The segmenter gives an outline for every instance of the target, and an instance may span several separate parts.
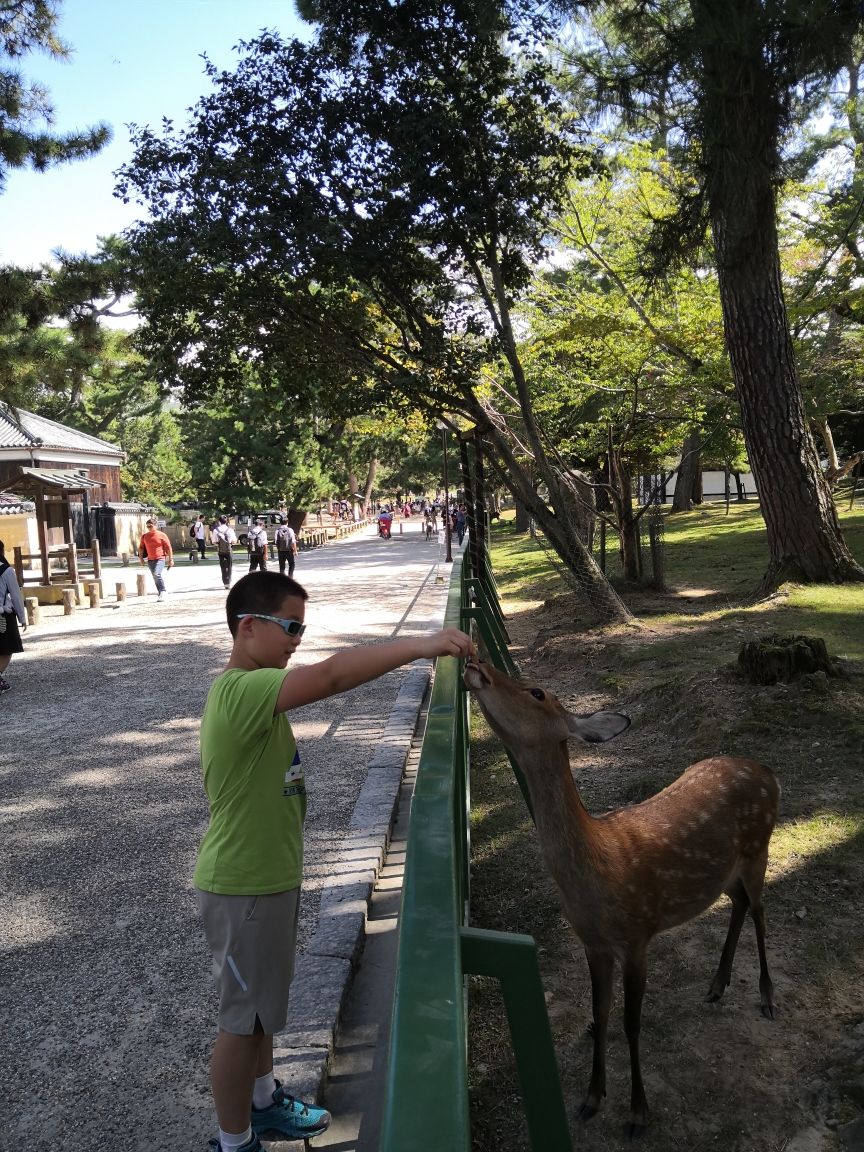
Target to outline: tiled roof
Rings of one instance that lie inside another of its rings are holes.
[[[37,490],[41,487],[78,492],[106,487],[105,483],[90,478],[81,472],[68,469],[57,470],[21,467],[19,475],[5,482],[4,488],[14,487],[25,494],[30,490]]]
[[[123,449],[118,446],[36,414],[18,410],[18,420],[14,417],[9,409],[0,404],[0,448],[9,447],[65,449],[78,452],[87,452],[123,456]]]

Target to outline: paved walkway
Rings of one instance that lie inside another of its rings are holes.
[[[0,700],[0,869],[0,1097],[0,1148],[17,1147],[21,1138],[35,1152],[87,1140],[108,1150],[202,1150],[214,1129],[206,1067],[215,1027],[215,1003],[190,883],[195,849],[207,819],[197,754],[197,728],[206,693],[230,650],[216,557],[201,565],[179,564],[169,576],[171,593],[165,604],[137,598],[65,618],[55,609],[43,610],[43,626],[25,635],[25,653],[10,666],[14,689]],[[441,596],[434,583],[438,549],[412,527],[388,543],[366,533],[300,556],[295,576],[309,589],[308,631],[296,661],[313,661],[349,645],[425,631]],[[342,837],[364,779],[365,768],[405,673],[400,671],[356,691],[301,710],[292,717],[304,760],[310,799],[301,923],[301,949],[315,928],[319,893],[330,855]],[[104,573],[106,593],[122,578],[133,591],[138,568],[117,568]]]

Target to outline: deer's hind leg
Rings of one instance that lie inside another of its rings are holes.
[[[740,879],[736,879],[726,891],[732,903],[732,910],[727,934],[717,971],[705,999],[706,1004],[720,1000],[731,980],[732,965],[740,934],[750,902],[746,888]]]
[[[641,1074],[639,1047],[642,1005],[647,977],[647,953],[644,947],[628,957],[623,966],[624,1000],[624,1026],[630,1051],[631,1071],[631,1101],[629,1118],[624,1132],[628,1139],[636,1139],[642,1136],[647,1120],[648,1109]]]
[[[746,863],[741,872],[741,882],[747,894],[750,912],[754,922],[760,965],[760,977],[759,984],[762,1016],[772,1020],[776,1017],[773,999],[773,985],[768,969],[765,942],[765,915],[762,895],[765,873],[767,866],[768,852],[766,847],[765,852],[755,860]]]
[[[613,991],[614,955],[610,952],[585,949],[592,983],[593,1033],[593,1054],[592,1073],[587,1096],[579,1112],[579,1119],[586,1121],[593,1117],[599,1109],[603,1098],[606,1094],[606,1075],[605,1068],[608,1021],[611,1008]]]

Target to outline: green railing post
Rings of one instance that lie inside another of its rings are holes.
[[[459,932],[465,915],[461,884],[461,858],[463,853],[456,808],[460,791],[458,780],[459,697],[460,663],[455,657],[438,659],[410,816],[399,937],[392,1027],[382,1125],[381,1152],[429,1152],[430,1139],[449,1152],[470,1152],[463,978]],[[454,570],[444,622],[452,627],[460,625],[461,573]]]
[[[438,660],[410,815],[387,1080],[382,1121],[381,1152],[428,1152],[431,1143],[450,1152],[471,1152],[467,1080],[467,972],[489,975],[501,980],[533,1152],[572,1152],[535,948],[531,937],[466,928],[470,882],[470,698],[461,679],[461,663],[452,657]],[[512,674],[516,670],[494,612],[500,613],[495,585],[470,574],[467,553],[455,558],[444,624],[454,626],[475,620],[497,668]],[[508,756],[530,812],[531,803],[524,777],[509,751]]]
[[[501,985],[532,1148],[537,1152],[572,1152],[572,1144],[534,940],[526,935],[463,928],[461,934],[463,972],[497,978]]]
[[[490,594],[482,579],[475,577],[471,577],[465,580],[465,585],[469,595],[473,593],[478,602],[489,611],[490,615],[495,622],[503,640],[508,643],[510,639],[497,598],[494,594]]]
[[[488,651],[491,662],[501,671],[512,676],[518,675],[515,664],[504,641],[497,632],[495,625],[487,610],[479,606],[468,606],[461,609],[462,620],[473,620],[477,622],[480,633]]]

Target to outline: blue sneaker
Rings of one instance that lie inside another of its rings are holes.
[[[237,1152],[265,1152],[257,1135],[253,1132],[252,1139],[241,1147]],[[216,1139],[212,1139],[208,1142],[208,1146],[216,1152],[221,1152],[221,1144]]]
[[[268,1108],[260,1111],[253,1108],[251,1112],[251,1123],[254,1133],[259,1136],[272,1130],[291,1139],[308,1139],[321,1134],[328,1128],[331,1122],[331,1115],[327,1110],[300,1101],[285,1092],[277,1079],[277,1087],[273,1095],[273,1104]]]

